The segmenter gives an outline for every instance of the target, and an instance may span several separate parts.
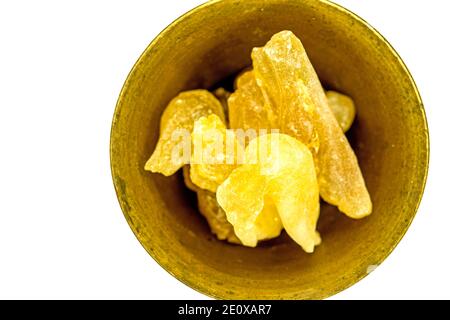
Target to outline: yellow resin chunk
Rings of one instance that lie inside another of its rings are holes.
[[[200,188],[193,183],[190,178],[189,166],[183,166],[183,174],[185,185],[191,190],[197,192],[198,208],[200,212],[206,219],[211,229],[212,233],[216,235],[219,240],[226,240],[231,243],[240,244],[240,240],[236,236],[233,227],[228,221],[225,213],[216,200],[216,194]],[[264,209],[256,221],[256,225],[258,232],[258,238],[262,240],[272,239],[279,236],[282,230],[282,225],[275,206],[272,202],[266,202]]]
[[[239,244],[240,242],[236,236],[234,232],[233,227],[227,220],[226,214],[217,202],[215,194],[209,191],[205,190],[201,190],[197,191],[198,207],[201,214],[205,217],[212,232],[212,233],[216,235],[219,240],[226,240],[232,243]]]
[[[222,121],[215,114],[210,116],[201,118],[195,122],[192,138],[194,152],[189,171],[185,165],[183,172],[185,183],[188,188],[197,192],[199,210],[206,218],[212,230],[221,240],[225,239],[236,244],[236,237],[233,232],[228,232],[229,228],[233,229],[227,220],[225,214],[218,204],[214,193],[219,186],[239,164],[243,162],[244,150],[235,137],[233,131],[226,129]],[[282,225],[277,213],[276,208],[273,204],[268,203],[264,208],[257,220],[258,240],[264,240],[269,239],[279,236],[282,229]],[[198,156],[197,150],[208,153],[200,159],[196,159]],[[239,162],[239,154],[242,158]]]
[[[277,126],[277,122],[275,116],[270,108],[264,108],[264,100],[261,91],[257,85],[256,82],[253,71],[250,70],[243,73],[237,78],[236,83],[237,88],[235,92],[231,94],[228,100],[230,129],[240,129],[247,130],[251,129],[255,130],[255,136],[258,134],[260,129],[271,129]]]
[[[264,106],[266,110],[270,111],[277,116],[277,124],[281,132],[289,135],[301,141],[305,144],[315,153],[319,150],[319,140],[317,131],[314,125],[313,119],[316,108],[304,81],[302,81],[303,73],[302,58],[302,54],[298,49],[295,43],[284,37],[282,32],[272,37],[271,41],[261,48],[254,48],[252,52],[252,56],[255,78],[264,98]]]
[[[274,35],[268,43],[262,48],[255,48],[252,53],[253,65],[257,83],[261,90],[265,99],[265,105],[270,105],[279,115],[279,124],[282,131],[300,140],[314,150],[316,133],[320,145],[316,158],[320,194],[325,201],[338,207],[340,211],[353,218],[361,218],[370,214],[372,210],[372,204],[356,157],[328,104],[327,98],[321,84],[300,40],[291,31],[283,31]]]
[[[233,131],[227,130],[225,125],[221,119],[213,114],[207,117],[202,117],[195,122],[192,134],[193,156],[192,154],[190,176],[193,183],[203,189],[215,192],[217,188],[228,176],[231,172],[239,164],[238,157],[243,158],[244,150],[237,140]]]
[[[233,171],[230,175],[217,190],[217,200],[226,213],[228,221],[234,226],[235,233],[244,245],[254,247],[260,239],[260,230],[258,226],[262,222],[257,220],[264,214],[263,208],[269,208],[273,203],[275,207],[282,225],[291,238],[299,244],[305,251],[310,253],[314,251],[314,247],[320,243],[320,237],[316,231],[316,226],[319,214],[319,192],[313,158],[309,148],[296,139],[284,134],[266,134],[253,139],[246,148],[244,164]],[[277,230],[273,215],[275,210],[270,210],[271,214],[263,222],[265,227],[272,227]]]
[[[229,107],[229,118],[230,128],[235,129],[245,129],[243,130],[253,129],[257,130],[261,129],[267,129],[278,128],[278,123],[270,123],[269,118],[264,107],[264,99],[261,90],[257,85],[254,76],[254,71],[251,69],[240,74],[236,80],[236,91],[230,95],[228,103]],[[348,96],[332,90],[326,92],[328,103],[341,128],[344,132],[348,131],[353,123],[356,113],[356,109],[353,100]]]
[[[160,135],[155,149],[152,155],[145,165],[145,170],[161,173],[166,176],[172,175],[185,164],[189,163],[190,155],[185,149],[190,147],[190,132],[192,131],[195,121],[201,117],[213,114],[217,115],[220,119],[224,120],[224,115],[223,108],[219,101],[211,93],[206,90],[194,90],[181,93],[169,102],[161,118],[160,125]]]
[[[327,91],[326,95],[328,102],[328,104],[340,126],[344,133],[348,131],[351,127],[355,118],[356,112],[355,106],[353,101],[350,97],[335,91]]]
[[[259,241],[266,240],[278,237],[283,229],[283,225],[274,202],[270,198],[266,198],[264,202],[264,206],[261,212],[257,218],[255,222],[256,236]]]

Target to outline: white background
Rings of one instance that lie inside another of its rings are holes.
[[[138,243],[125,221],[117,202],[110,175],[108,146],[111,122],[116,100],[124,80],[135,61],[148,44],[163,28],[180,15],[199,4],[202,0],[122,1],[0,1],[0,298],[88,298],[202,299],[206,297],[179,282],[159,267]],[[450,2],[445,0],[416,1],[410,0],[340,0],[336,1],[358,14],[380,31],[398,51],[414,76],[423,97],[430,127],[432,153],[428,184],[418,215],[402,242],[383,264],[366,278],[333,298],[338,299],[373,299],[450,298],[450,249],[449,170],[450,162],[448,150],[450,121],[449,100],[450,52],[448,42]]]

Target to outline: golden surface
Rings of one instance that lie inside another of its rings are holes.
[[[234,170],[231,174],[217,190],[217,201],[224,210],[228,220],[234,227],[235,233],[245,246],[256,247],[258,240],[270,238],[274,233],[277,237],[281,230],[281,223],[274,223],[280,220],[288,235],[302,247],[307,253],[313,253],[315,245],[320,244],[320,238],[316,231],[316,225],[319,215],[319,191],[313,157],[307,146],[296,139],[284,134],[269,134],[259,136],[251,141],[245,151],[245,163]]]
[[[229,0],[225,1],[211,1],[195,9],[174,22],[154,40],[139,59],[127,79],[120,95],[113,120],[110,145],[112,174],[120,205],[131,228],[143,246],[160,265],[182,282],[207,295],[219,298],[246,299],[318,299],[328,297],[354,284],[385,259],[406,232],[417,210],[426,180],[429,150],[427,126],[423,106],[414,82],[400,58],[382,36],[357,16],[330,2],[314,0]],[[364,220],[350,220],[331,206],[322,205],[318,225],[323,242],[311,256],[285,235],[254,248],[235,246],[215,239],[203,218],[198,214],[192,194],[186,189],[181,175],[168,177],[144,171],[143,166],[155,148],[159,134],[158,127],[162,113],[169,101],[181,91],[198,88],[208,88],[250,66],[251,48],[264,45],[274,33],[287,29],[299,35],[324,86],[352,97],[358,109],[356,120],[348,134],[373,202],[373,213]]]

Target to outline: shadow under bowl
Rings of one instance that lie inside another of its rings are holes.
[[[317,299],[327,297],[354,284],[385,259],[404,235],[414,216],[420,201],[427,175],[429,148],[427,124],[421,100],[413,80],[399,57],[385,39],[359,17],[330,2],[313,0],[230,0],[226,1],[211,1],[191,11],[174,22],[155,39],[140,57],[127,79],[119,98],[113,121],[110,146],[112,174],[120,205],[131,228],[142,245],[159,264],[180,281],[209,296],[234,299]],[[348,218],[331,206],[323,205],[318,228],[324,241],[313,254],[307,254],[285,235],[254,248],[231,245],[215,239],[202,216],[197,212],[194,195],[186,189],[179,174],[169,177],[144,171],[144,164],[152,153],[158,139],[160,117],[168,102],[181,91],[198,88],[210,88],[251,64],[250,55],[252,47],[264,45],[272,35],[282,30],[290,30],[300,37],[323,84],[353,97],[358,110],[357,119],[349,135],[373,201],[373,215],[358,221]]]

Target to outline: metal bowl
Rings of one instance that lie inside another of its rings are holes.
[[[356,283],[382,262],[395,247],[408,228],[417,210],[426,181],[429,153],[428,130],[423,106],[417,89],[404,63],[386,40],[363,20],[345,9],[328,1],[308,0],[222,0],[209,2],[196,8],[175,21],[152,42],[139,59],[126,80],[118,101],[112,125],[110,152],[113,180],[124,215],[137,238],[152,257],[173,276],[193,288],[211,297],[241,299],[316,299],[328,297]],[[237,246],[216,240],[196,208],[194,195],[185,188],[180,175],[165,177],[147,172],[143,169],[157,142],[160,117],[167,103],[181,91],[196,88],[209,88],[250,65],[250,52],[253,47],[264,45],[273,34],[282,30],[291,30],[300,37],[324,86],[343,92],[353,97],[358,109],[357,120],[348,136],[359,160],[374,206],[373,215],[358,221],[347,218],[331,206],[323,205],[318,227],[324,241],[313,254],[307,254],[285,235],[254,248]]]

